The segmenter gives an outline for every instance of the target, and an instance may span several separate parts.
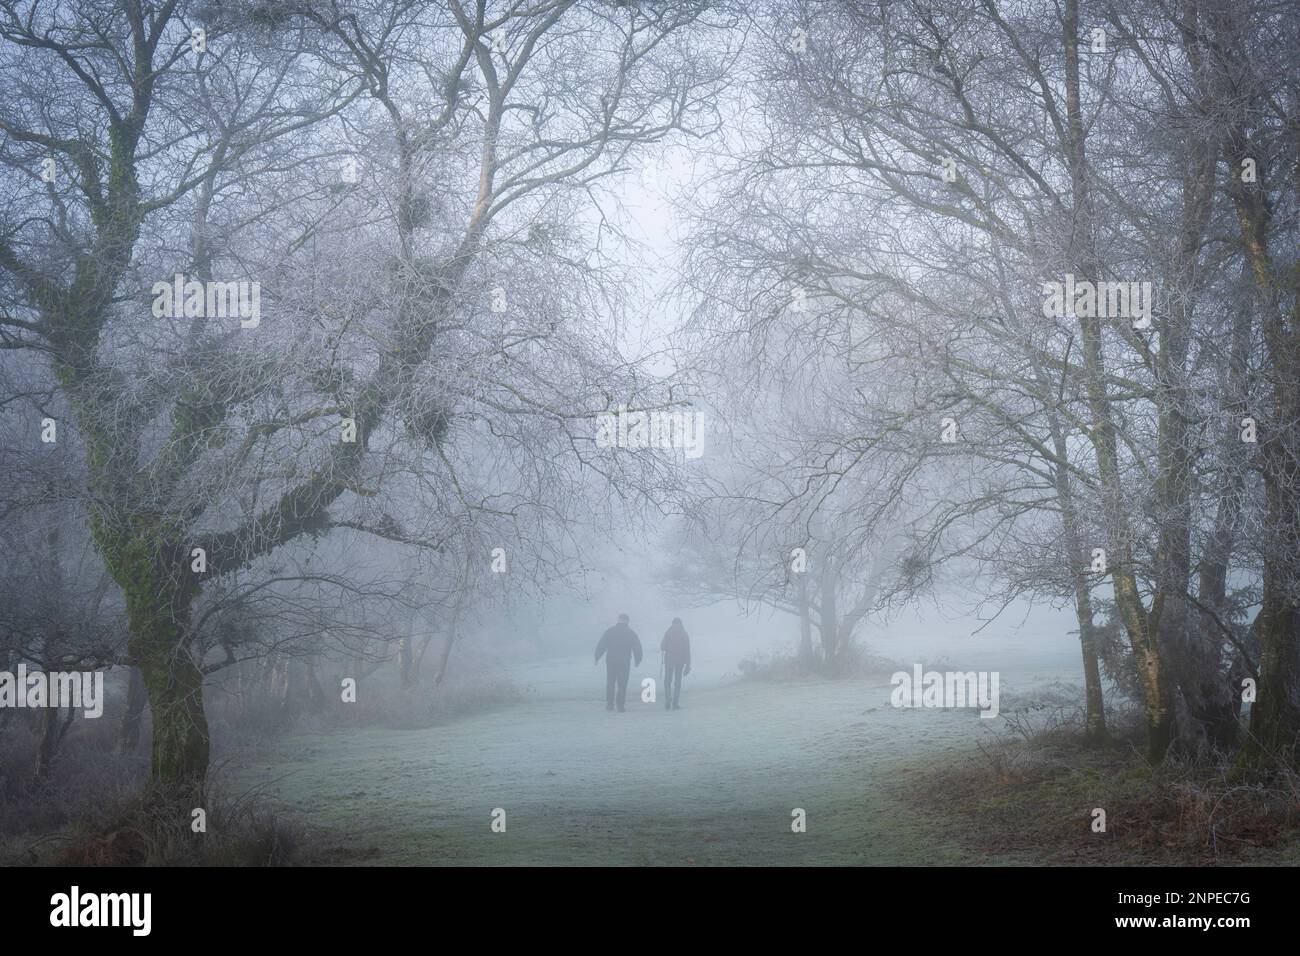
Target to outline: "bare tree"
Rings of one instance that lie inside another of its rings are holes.
[[[153,716],[153,779],[164,791],[202,786],[209,740],[202,702],[205,646],[195,629],[205,583],[266,569],[278,551],[310,541],[340,524],[400,543],[437,549],[486,513],[513,520],[512,494],[462,481],[469,471],[550,459],[528,441],[563,424],[578,473],[586,469],[597,396],[636,387],[592,376],[577,338],[491,325],[479,296],[518,230],[572,214],[599,179],[621,168],[633,147],[710,117],[707,96],[717,73],[676,37],[695,28],[703,8],[610,9],[600,4],[508,5],[501,12],[426,4],[304,4],[282,12],[136,1],[83,5],[66,16],[44,3],[7,4],[1,25],[6,78],[22,93],[0,119],[9,176],[0,259],[6,280],[5,346],[43,354],[87,462],[91,524],[97,548],[126,598],[131,660],[143,674]],[[148,318],[133,287],[154,289],[184,261],[192,278],[259,275],[279,322],[227,329],[179,307],[167,323]],[[376,135],[365,105],[374,101],[387,117],[398,168],[386,212],[376,217],[340,169],[340,135]],[[407,462],[442,462],[433,495],[457,502],[417,533],[374,505],[413,435]],[[372,263],[366,285],[331,295],[330,255]],[[547,248],[543,227],[528,250],[535,260],[564,266],[564,243]],[[59,177],[45,185],[37,173],[44,157],[55,159]],[[457,461],[447,436],[458,429],[466,455]],[[579,60],[582,87],[559,64]],[[441,382],[441,371],[458,365],[471,371]],[[568,369],[578,376],[572,387],[549,373]],[[492,32],[505,31],[505,54],[493,45]],[[541,317],[559,326],[561,308]],[[472,374],[490,364],[494,380]]]

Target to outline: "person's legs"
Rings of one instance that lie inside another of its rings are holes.
[[[626,692],[629,675],[630,666],[622,669],[617,678],[617,708],[620,712],[625,710],[625,704]]]
[[[679,708],[679,700],[683,674],[684,664],[677,664],[674,668],[675,678],[673,687],[672,702],[673,709]]]
[[[665,684],[663,689],[665,709],[670,709],[672,701],[673,669],[666,666],[664,671],[665,675]]]
[[[607,710],[613,710],[614,708],[617,673],[614,667],[607,665]]]

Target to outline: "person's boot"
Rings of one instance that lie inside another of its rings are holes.
[[[607,702],[606,709],[608,711],[612,711],[614,710],[614,706],[612,702]]]
[[[671,709],[671,700],[666,697],[665,700],[665,710]]]

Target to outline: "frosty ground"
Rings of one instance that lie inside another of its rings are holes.
[[[347,864],[933,864],[1015,862],[970,859],[946,826],[909,803],[909,776],[938,762],[970,759],[976,742],[1005,729],[971,711],[901,710],[889,706],[890,679],[766,681],[740,679],[724,665],[730,647],[705,657],[686,685],[682,711],[666,713],[661,702],[643,703],[634,691],[643,677],[656,675],[653,654],[633,674],[626,714],[605,712],[603,666],[594,669],[590,658],[557,658],[528,664],[514,675],[526,689],[522,703],[421,730],[362,729],[289,737],[276,753],[242,771],[239,786],[260,788],[328,838],[325,862]],[[1004,697],[1073,675],[1068,642],[1029,652],[1031,635],[1023,643],[957,644],[959,669],[1001,669]],[[792,809],[806,810],[807,833],[791,832]],[[493,809],[506,810],[506,832],[491,832]],[[895,649],[911,646],[898,634]]]

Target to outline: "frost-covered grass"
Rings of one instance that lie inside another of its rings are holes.
[[[554,662],[519,705],[426,729],[402,731],[370,729],[298,736],[285,740],[280,754],[246,768],[240,780],[267,788],[325,837],[320,862],[399,864],[945,864],[991,861],[963,856],[956,842],[908,799],[910,774],[916,766],[956,758],[990,730],[973,712],[903,711],[890,707],[888,681],[725,682],[687,679],[682,711],[665,712],[661,703],[641,703],[630,686],[628,713],[607,713],[603,704],[603,673],[588,662]],[[790,832],[794,807],[807,813],[807,833]],[[506,833],[490,831],[493,808],[506,809]]]
[[[1015,853],[1032,863],[1054,865],[1300,865],[1300,776],[1290,773],[1253,781],[1235,780],[1229,772],[1232,759],[1189,761],[1173,755],[1155,769],[1143,759],[1141,723],[1135,714],[1112,714],[1113,744],[1099,748],[1082,746],[1079,730],[1056,726],[1031,736],[1003,739],[948,765],[928,768],[915,779],[915,801],[943,811],[962,843],[978,852]],[[1105,830],[1093,827],[1097,809],[1105,812]]]

